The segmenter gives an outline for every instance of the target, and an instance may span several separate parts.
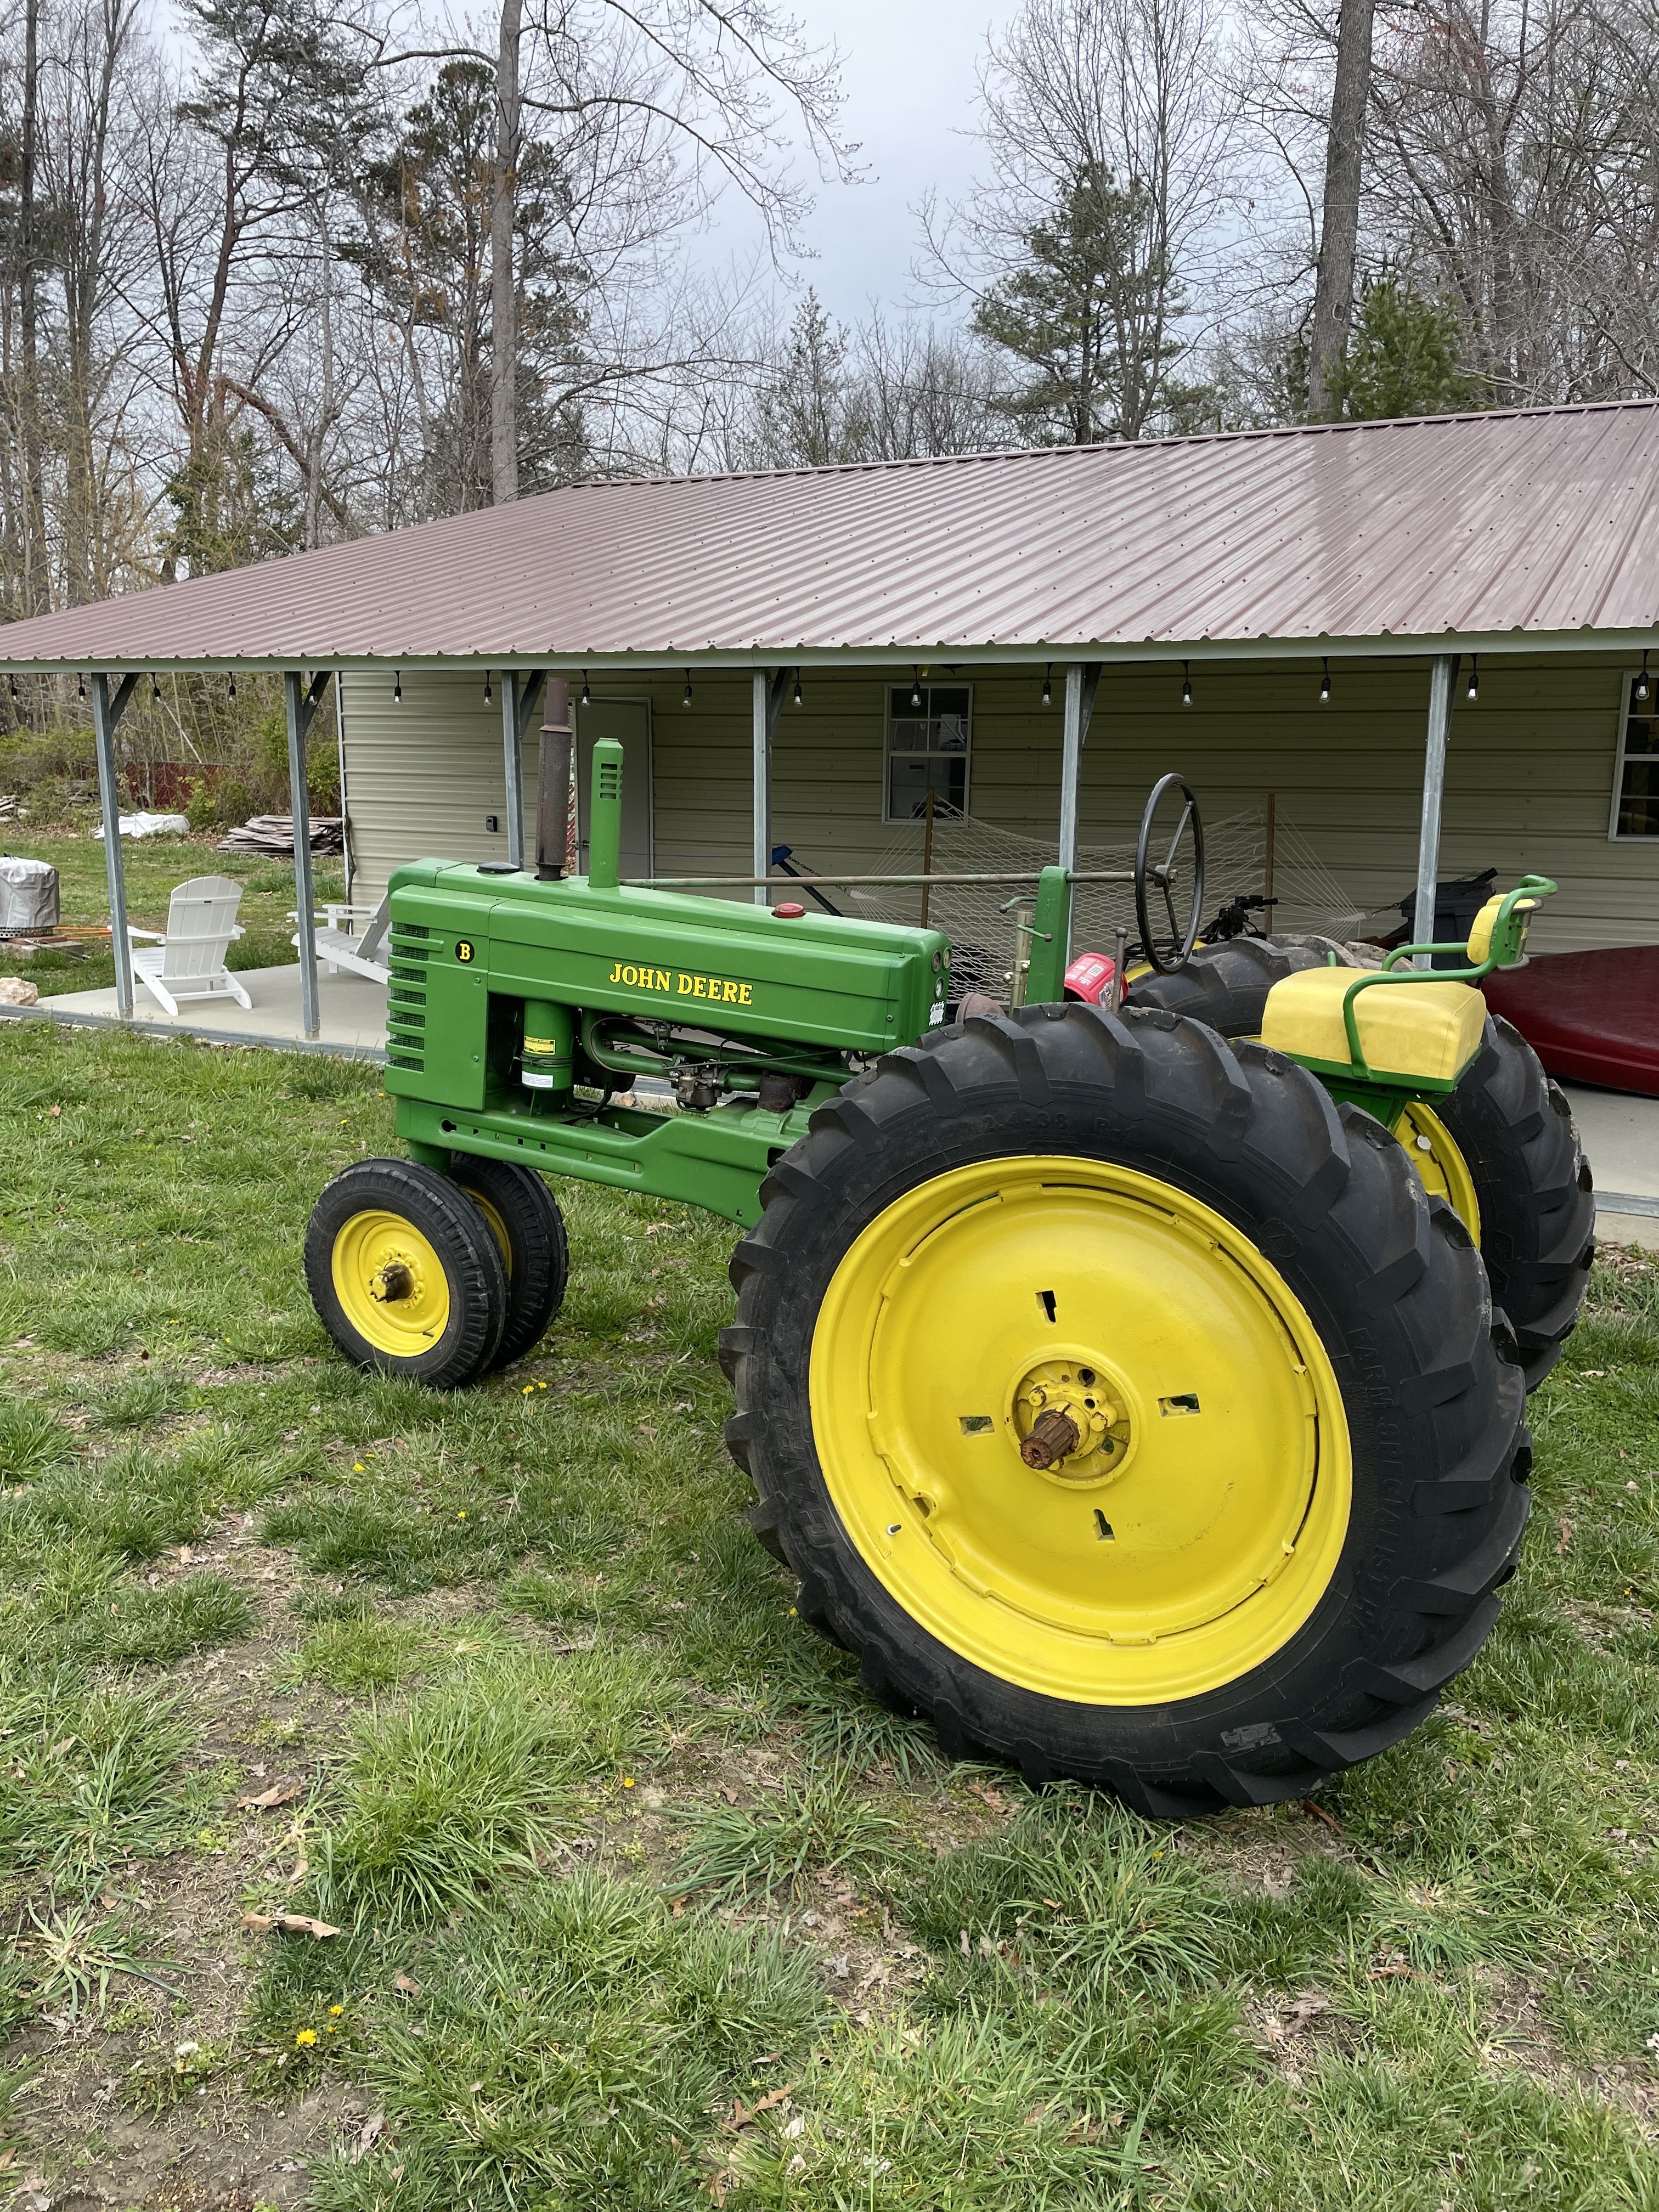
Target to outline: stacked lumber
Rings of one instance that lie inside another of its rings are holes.
[[[264,815],[252,817],[220,841],[218,850],[274,858],[291,858],[295,849],[292,816]],[[313,854],[341,854],[343,849],[343,823],[341,817],[313,817],[310,825],[310,849]]]

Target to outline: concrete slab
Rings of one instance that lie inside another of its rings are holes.
[[[320,1034],[314,1041],[302,1034],[299,966],[290,966],[237,971],[237,978],[254,1003],[246,1011],[229,999],[183,1003],[175,1019],[140,988],[133,1018],[124,1024],[118,1014],[114,988],[53,994],[32,1008],[0,1008],[6,1016],[46,1018],[71,1024],[121,1028],[152,1036],[191,1036],[214,1042],[283,1049],[312,1050],[385,1060],[386,988],[353,974],[319,975]]]
[[[1632,1096],[1582,1085],[1564,1085],[1597,1185],[1597,1235],[1607,1240],[1659,1251],[1659,1098]]]

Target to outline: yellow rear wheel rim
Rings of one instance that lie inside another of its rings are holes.
[[[337,1234],[331,1255],[331,1280],[343,1315],[354,1331],[374,1349],[395,1357],[414,1358],[439,1343],[448,1324],[451,1307],[449,1284],[441,1260],[428,1239],[405,1218],[389,1210],[370,1209],[349,1218]]]
[[[1141,1705],[1194,1696],[1237,1680],[1279,1651],[1310,1616],[1334,1575],[1348,1525],[1352,1486],[1349,1434],[1334,1370],[1309,1316],[1281,1276],[1243,1235],[1194,1198],[1127,1168],[1074,1158],[1021,1155],[955,1169],[908,1192],[867,1227],[842,1260],[823,1302],[810,1355],[810,1399],[817,1453],[833,1504],[859,1553],[904,1611],[945,1646],[994,1675],[1029,1690],[1091,1705]],[[1044,1470],[1023,1461],[1036,1391],[1091,1424],[1069,1457]]]
[[[1480,1211],[1473,1176],[1460,1147],[1437,1115],[1419,1101],[1407,1103],[1395,1127],[1395,1136],[1406,1149],[1427,1190],[1449,1202],[1464,1223],[1478,1249],[1481,1235]]]

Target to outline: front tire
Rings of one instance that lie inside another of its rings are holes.
[[[1431,1201],[1391,1137],[1285,1060],[1158,1012],[1113,1017],[1073,1003],[956,1025],[850,1084],[768,1177],[763,1218],[733,1255],[739,1317],[721,1344],[738,1401],[727,1441],[757,1485],[756,1529],[801,1577],[800,1612],[859,1654],[873,1693],[929,1716],[947,1752],[1009,1758],[1034,1784],[1066,1775],[1109,1786],[1146,1813],[1176,1814],[1285,1798],[1401,1739],[1486,1640],[1527,1517],[1521,1376],[1498,1357],[1481,1264],[1451,1210]],[[1033,1423],[1060,1405],[1085,1425],[1069,1455],[1033,1465]]]
[[[544,1337],[560,1309],[568,1286],[569,1266],[568,1241],[562,1212],[541,1176],[518,1164],[481,1156],[453,1154],[450,1175],[479,1209],[495,1239],[507,1277],[507,1311],[501,1342],[489,1364],[492,1370],[507,1367],[532,1350]]]
[[[318,1315],[337,1347],[356,1365],[444,1389],[463,1389],[486,1371],[501,1342],[507,1306],[506,1277],[496,1244],[477,1207],[453,1182],[432,1170],[400,1158],[375,1158],[353,1164],[325,1186],[313,1212],[305,1242],[305,1274]]]

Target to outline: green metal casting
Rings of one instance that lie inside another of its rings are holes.
[[[397,1129],[415,1158],[443,1166],[453,1152],[520,1160],[540,1170],[690,1201],[745,1224],[759,1218],[759,1188],[770,1164],[805,1132],[807,1116],[871,1057],[915,1041],[942,1021],[950,989],[950,943],[941,933],[811,913],[787,915],[738,902],[620,885],[622,746],[605,738],[593,747],[588,874],[555,881],[429,860],[401,868],[392,880],[386,1087],[397,1100]],[[683,1110],[660,1114],[611,1102],[642,1074],[678,1079]],[[1039,896],[1039,915],[1062,921],[1070,885],[1058,869]],[[760,1103],[762,1077],[784,1101]]]

